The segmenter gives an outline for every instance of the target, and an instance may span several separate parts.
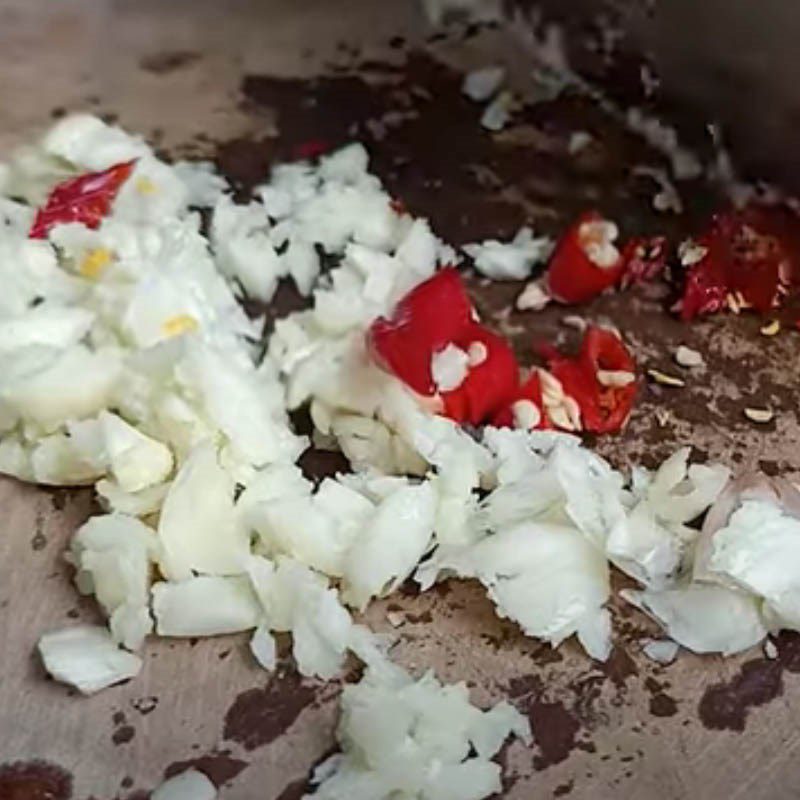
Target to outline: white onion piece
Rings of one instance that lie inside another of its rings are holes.
[[[624,590],[620,593],[623,598],[649,614],[660,624],[668,636],[682,646],[697,653],[720,653],[730,655],[752,647],[768,634],[761,617],[757,600],[751,595],[711,584],[694,583],[679,588],[656,591],[640,591]]]
[[[120,648],[105,628],[98,626],[80,625],[44,634],[39,640],[38,649],[47,670],[56,680],[73,686],[84,694],[88,695],[136,676],[143,663],[139,657]]]
[[[248,630],[257,627],[261,614],[261,609],[246,577],[198,576],[179,582],[159,582],[152,586],[152,604],[158,635],[180,637],[221,635]]]
[[[215,786],[204,773],[194,769],[189,769],[168,779],[158,786],[151,794],[151,800],[214,800],[217,796],[217,791]]]

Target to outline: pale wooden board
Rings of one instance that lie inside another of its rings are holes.
[[[249,739],[225,724],[229,711],[243,692],[271,684],[250,659],[244,638],[147,643],[143,672],[132,682],[86,699],[47,679],[33,649],[40,633],[66,624],[99,619],[92,602],[78,599],[62,556],[70,534],[91,510],[89,494],[57,495],[4,479],[0,483],[0,764],[42,758],[74,775],[74,798],[109,798],[156,785],[170,764],[223,750],[229,766],[237,759],[247,766],[221,793],[226,800],[276,799],[330,749],[340,682],[311,685],[301,696],[306,706],[273,725],[268,712],[251,726]],[[797,797],[800,774],[797,761],[800,678],[784,670],[782,693],[765,706],[750,709],[745,733],[705,730],[698,720],[697,705],[705,687],[735,676],[743,659],[682,657],[663,671],[647,662],[630,646],[640,672],[617,685],[568,642],[558,663],[548,663],[547,651],[496,620],[489,603],[473,585],[457,584],[450,591],[374,604],[367,619],[377,630],[388,630],[386,607],[397,602],[408,620],[399,630],[398,660],[416,672],[432,666],[444,681],[467,680],[480,704],[503,698],[532,675],[542,682],[543,719],[558,704],[581,719],[577,740],[587,743],[585,750],[568,748],[569,758],[538,772],[533,766],[540,749],[512,744],[506,756],[508,772],[518,775],[508,798],[546,797],[571,783],[570,798],[685,798],[769,800]],[[321,59],[342,38],[383,41],[399,31],[413,36],[420,23],[410,6],[355,0],[343,3],[306,2],[301,16],[291,2],[240,2],[225,10],[210,2],[34,2],[3,0],[0,11],[0,154],[46,124],[52,108],[98,107],[120,112],[127,127],[147,133],[161,127],[167,143],[178,144],[202,130],[217,138],[262,132],[272,124],[268,116],[245,113],[235,92],[243,73],[305,74],[314,68],[296,42],[314,42]],[[204,56],[185,69],[159,76],[138,68],[143,57],[178,49]],[[677,702],[677,714],[659,719],[648,710],[653,694],[643,682],[654,675]],[[720,456],[729,451],[728,437],[703,430],[700,442]],[[272,688],[290,704],[297,693],[290,677],[272,680]],[[116,744],[111,737],[129,724],[134,737]],[[796,438],[795,428],[779,433],[785,452]],[[158,699],[154,710],[146,715],[135,709],[151,696]],[[533,697],[517,690],[516,703],[525,710]],[[269,738],[268,731],[286,729],[276,740],[246,749]],[[596,698],[585,687],[596,686]]]

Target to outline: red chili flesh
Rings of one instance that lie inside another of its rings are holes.
[[[586,302],[617,282],[621,276],[625,266],[621,254],[614,264],[607,267],[600,266],[591,259],[582,240],[581,229],[584,224],[605,221],[603,217],[596,212],[586,212],[579,217],[563,235],[557,244],[549,260],[545,280],[548,292],[555,300],[567,304],[574,304]]]
[[[513,404],[521,399],[533,402],[542,413],[538,428],[552,427],[543,407],[541,381],[536,371],[521,385],[518,365],[508,341],[473,320],[471,303],[458,273],[454,268],[446,268],[416,287],[401,300],[390,317],[375,319],[367,334],[368,347],[378,363],[422,396],[434,396],[438,392],[430,369],[433,355],[451,344],[468,353],[475,344],[482,345],[486,358],[470,367],[463,381],[456,389],[440,393],[444,415],[462,424],[508,426],[514,425]],[[618,336],[602,328],[590,327],[585,334],[579,355],[573,358],[564,356],[548,344],[541,348],[553,374],[580,406],[584,429],[599,433],[620,430],[627,421],[636,391],[635,384],[618,387],[603,386],[598,379],[598,370],[634,372],[634,360]]]
[[[135,160],[115,165],[103,171],[85,174],[58,184],[51,192],[44,206],[38,210],[29,233],[29,238],[40,239],[45,238],[54,226],[61,223],[78,222],[92,229],[97,228],[104,217],[108,214],[120,188],[129,177],[135,165]]]
[[[604,386],[598,378],[598,371],[635,373],[635,361],[616,333],[591,325],[585,333],[579,354],[574,357],[564,356],[550,346],[544,351],[550,371],[561,383],[566,394],[574,398],[580,409],[583,429],[595,433],[609,433],[621,430],[629,417],[636,391],[636,382],[622,386]]]
[[[624,289],[634,284],[647,282],[659,276],[663,273],[666,266],[668,254],[667,239],[661,235],[654,237],[637,237],[629,240],[625,245],[622,251],[623,270],[620,279],[620,287]]]
[[[368,344],[377,361],[402,380],[416,392],[423,395],[432,395],[436,391],[431,372],[431,359],[434,353],[459,339],[472,326],[472,305],[457,271],[453,268],[443,268],[431,278],[415,287],[399,302],[390,318],[380,317],[373,322],[368,332]]]
[[[510,402],[519,386],[519,369],[511,347],[502,337],[475,323],[454,343],[466,352],[473,343],[483,344],[487,354],[484,361],[470,368],[462,384],[454,390],[442,394],[446,416],[459,422],[477,425],[484,423]]]
[[[781,208],[752,205],[740,210],[733,210],[716,215],[705,232],[696,239],[696,245],[705,249],[705,254],[695,263],[688,267],[680,308],[682,318],[688,320],[698,315],[719,311],[727,305],[730,295],[735,305],[765,313],[779,306],[781,298],[800,277],[800,228],[796,217]]]
[[[399,378],[418,394],[432,397],[437,391],[430,368],[433,355],[452,343],[466,352],[475,343],[482,344],[486,354],[482,362],[471,367],[461,385],[441,394],[445,414],[458,422],[478,425],[485,422],[508,402],[518,387],[519,379],[517,362],[508,343],[501,337],[474,321],[471,303],[458,272],[452,268],[445,268],[410,291],[397,305],[391,316],[378,318],[371,325],[367,335],[368,346],[378,363]]]

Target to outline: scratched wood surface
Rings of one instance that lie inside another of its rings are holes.
[[[255,667],[242,637],[147,642],[142,673],[132,682],[87,699],[48,680],[33,650],[41,632],[98,617],[94,605],[76,594],[61,554],[73,530],[93,511],[89,492],[45,491],[0,478],[0,800],[20,800],[19,785],[50,787],[52,798],[140,799],[169,772],[194,762],[219,784],[224,800],[289,800],[303,796],[307,772],[332,748],[338,691],[354,670],[328,684],[299,681],[285,656],[275,677]],[[609,664],[599,668],[568,643],[555,654],[494,617],[491,606],[474,584],[452,584],[418,597],[410,590],[371,607],[366,619],[376,630],[390,630],[386,610],[402,615],[396,658],[415,672],[433,666],[444,681],[467,680],[479,704],[507,697],[531,717],[537,742],[530,750],[515,742],[502,754],[507,773],[503,797],[635,798],[787,800],[798,796],[800,769],[797,765],[800,649],[793,637],[779,639],[779,658],[768,662],[758,651],[730,660],[683,655],[666,669],[648,662],[640,653],[641,639],[653,631],[644,618],[622,607],[615,610],[618,645]],[[211,2],[34,2],[2,0],[0,12],[0,154],[47,124],[54,109],[89,109],[116,114],[127,128],[159,135],[164,148],[202,153],[204,143],[291,135],[280,128],[308,91],[333,105],[321,115],[340,116],[346,99],[333,84],[310,90],[292,82],[252,83],[245,103],[240,89],[243,75],[310,76],[341,55],[340,42],[359,43],[362,57],[398,60],[398,51],[385,46],[394,35],[412,42],[425,34],[412,6],[356,0],[338,3],[306,2],[301,16],[292,2],[239,2],[221,7]],[[700,451],[733,463],[797,473],[800,460],[792,374],[797,374],[796,340],[786,336],[764,349],[752,319],[708,322],[692,330],[687,341],[709,352],[710,373],[680,395],[645,393],[627,436],[602,445],[620,465],[691,440]],[[482,149],[474,157],[484,168],[471,190],[479,206],[463,208],[468,219],[482,218],[481,236],[530,218],[540,221],[541,183],[511,193],[503,162]],[[666,367],[669,349],[687,333],[664,316],[660,296],[603,299],[590,313],[618,320],[642,361]],[[466,234],[446,211],[462,202],[445,182],[436,198],[409,183],[407,191],[440,229],[457,240]],[[546,148],[553,126],[532,118],[492,146]],[[758,431],[741,420],[741,405],[765,393],[780,412],[776,423]],[[488,57],[480,47],[500,47],[499,38],[439,46],[438,58],[464,62]],[[475,287],[487,314],[503,311],[514,291]],[[656,428],[653,410],[667,405],[674,416],[666,431]],[[413,80],[434,80],[441,97],[454,88],[427,68]],[[557,334],[553,312],[538,320],[539,332]],[[473,113],[453,99],[452,115]]]

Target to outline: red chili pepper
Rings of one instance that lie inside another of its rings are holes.
[[[634,360],[622,341],[614,332],[591,325],[586,331],[578,357],[571,358],[551,351],[547,361],[551,372],[561,383],[566,394],[574,398],[580,409],[583,428],[588,431],[598,433],[607,433],[619,431],[628,419],[636,392],[636,381],[623,385],[607,385],[601,382],[598,373],[636,373]]]
[[[541,381],[538,373],[535,369],[529,377],[519,388],[511,400],[492,418],[492,424],[496,427],[515,427],[514,411],[513,407],[515,402],[528,400],[536,406],[542,416],[536,428],[545,429],[552,427],[550,422],[546,415],[543,403]]]
[[[779,305],[781,297],[800,276],[800,223],[794,215],[782,208],[752,205],[740,210],[729,211],[714,216],[709,227],[695,242],[706,251],[700,259],[688,267],[680,308],[682,319],[688,320],[700,314],[716,312],[727,305],[729,296],[741,307],[751,307],[764,314]]]
[[[372,323],[368,332],[368,345],[378,362],[402,380],[417,393],[430,396],[437,392],[431,372],[432,355],[452,344],[468,352],[471,345],[481,344],[485,351],[485,359],[471,367],[460,387],[441,394],[446,415],[459,422],[480,425],[508,403],[519,386],[518,367],[512,349],[504,339],[472,320],[472,307],[459,273],[453,268],[445,268],[412,290],[400,301],[389,319],[379,318]]]
[[[628,241],[622,251],[623,269],[620,281],[620,287],[624,289],[634,284],[649,281],[659,276],[665,270],[668,254],[666,237],[658,236],[654,237],[637,237]]]
[[[472,308],[458,272],[452,268],[446,268],[412,290],[398,304],[390,318],[377,318],[367,333],[368,347],[378,362],[421,395],[432,396],[437,390],[430,370],[433,355],[451,344],[467,352],[483,351],[484,358],[470,366],[461,386],[440,394],[445,415],[460,423],[479,425],[490,421],[496,426],[514,425],[514,402],[530,399],[543,414],[538,427],[551,427],[543,411],[542,390],[539,375],[535,372],[520,386],[518,366],[509,342],[472,320]],[[590,327],[585,335],[579,356],[573,358],[565,357],[550,345],[541,347],[554,375],[579,405],[585,430],[601,433],[619,430],[627,420],[636,390],[634,383],[620,385],[606,375],[603,383],[597,373],[634,373],[634,361],[616,334],[600,328]]]
[[[436,389],[431,373],[431,356],[450,343],[458,341],[473,324],[471,303],[458,273],[454,268],[445,268],[436,273],[433,277],[415,287],[399,302],[390,319],[380,317],[373,322],[367,334],[368,345],[378,361],[420,395],[433,395]]]
[[[38,239],[46,238],[50,230],[57,224],[71,222],[79,222],[90,228],[97,228],[104,217],[108,214],[120,188],[130,175],[135,165],[135,160],[115,165],[103,171],[85,174],[58,184],[51,192],[43,208],[39,208],[29,233],[29,238]]]
[[[707,235],[692,243],[692,247],[705,248],[706,254],[688,268],[681,300],[678,305],[683,320],[687,321],[698,315],[715,313],[725,307],[729,291],[727,273],[722,256],[712,237]]]
[[[472,344],[479,343],[486,348],[486,358],[480,363],[470,368],[462,384],[454,390],[442,393],[445,415],[458,422],[479,425],[485,422],[507,405],[518,390],[519,382],[519,369],[511,347],[505,340],[476,322],[454,343],[467,352]]]
[[[618,251],[610,264],[598,263],[603,260],[598,257],[598,246],[602,246],[602,228],[597,225],[610,222],[594,211],[582,214],[560,239],[550,258],[545,280],[548,293],[559,302],[570,304],[587,301],[618,281],[624,269],[623,257]],[[611,243],[607,238],[604,245],[611,248]]]
[[[295,145],[292,149],[292,156],[298,160],[309,160],[314,159],[328,152],[331,148],[330,143],[321,139],[312,139]]]

